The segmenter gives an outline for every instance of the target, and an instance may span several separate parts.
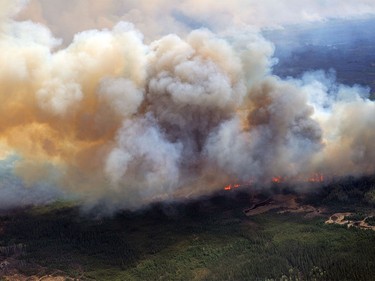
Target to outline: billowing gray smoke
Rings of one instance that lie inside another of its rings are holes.
[[[217,35],[205,29],[195,30],[185,36],[167,35],[149,44],[144,43],[143,35],[129,23],[121,22],[110,29],[85,31],[75,35],[73,42],[66,47],[58,47],[59,42],[46,27],[30,22],[15,21],[10,18],[18,10],[8,1],[3,1],[0,40],[0,135],[3,164],[11,157],[18,157],[12,166],[12,174],[20,176],[28,191],[25,201],[32,191],[46,194],[49,185],[54,194],[60,194],[55,187],[90,205],[104,202],[108,209],[137,208],[154,201],[180,199],[209,193],[235,181],[268,183],[275,175],[293,179],[305,179],[315,173],[326,173],[337,176],[373,173],[375,166],[375,103],[368,99],[369,90],[358,86],[350,87],[337,84],[331,76],[321,72],[306,73],[301,79],[282,80],[272,74],[273,46],[254,31]],[[1,194],[9,193],[7,187],[0,187]]]

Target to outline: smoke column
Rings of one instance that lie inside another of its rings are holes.
[[[318,71],[307,73],[300,79],[283,80],[272,74],[274,46],[252,29],[236,32],[231,31],[214,33],[206,28],[166,35],[154,40],[145,37],[133,24],[121,21],[109,28],[88,30],[77,33],[70,44],[54,37],[46,26],[36,22],[15,20],[14,17],[26,3],[22,1],[2,1],[0,19],[0,121],[1,165],[8,163],[7,170],[19,178],[14,184],[28,190],[24,200],[48,194],[48,198],[66,195],[78,198],[88,206],[103,204],[111,211],[121,208],[135,209],[156,201],[177,200],[209,193],[222,188],[227,182],[246,181],[264,182],[274,176],[305,177],[322,172],[337,176],[370,174],[375,170],[375,103],[369,99],[369,89],[358,86],[351,87],[338,84],[332,75]],[[1,194],[11,194],[12,182],[0,188]],[[152,4],[147,12],[154,13]],[[165,1],[168,8],[171,1]]]

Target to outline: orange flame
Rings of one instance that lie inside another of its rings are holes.
[[[231,184],[226,186],[225,185],[224,190],[231,190],[232,186]]]
[[[289,177],[276,176],[272,177],[271,181],[272,183],[279,184],[287,181],[288,180],[300,182],[320,183],[324,182],[325,178],[323,174],[319,173],[316,173],[311,176],[307,178],[300,177],[296,177],[288,178]],[[224,190],[228,191],[234,189],[238,188],[245,185],[250,185],[254,182],[252,180],[245,184],[229,184],[224,187]]]
[[[322,182],[324,181],[324,177],[323,174],[317,173],[315,174],[308,179],[308,182]]]
[[[273,177],[272,180],[273,183],[281,183],[283,180],[283,178],[279,176],[275,177]]]
[[[229,190],[238,188],[242,185],[238,184],[230,184],[226,186],[225,185],[224,190],[230,191]]]

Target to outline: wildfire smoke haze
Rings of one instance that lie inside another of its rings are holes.
[[[70,44],[55,38],[49,28],[38,23],[13,19],[25,1],[2,1],[0,19],[0,132],[2,165],[6,165],[17,178],[12,183],[42,196],[57,188],[65,195],[79,198],[88,206],[103,204],[111,211],[121,208],[137,208],[154,201],[173,200],[210,193],[232,182],[263,182],[267,179],[302,178],[317,182],[322,182],[321,170],[328,175],[360,175],[373,173],[375,168],[375,103],[369,99],[369,89],[361,86],[346,86],[337,83],[332,75],[319,71],[306,73],[300,78],[282,79],[272,74],[274,46],[253,29],[240,31],[215,32],[215,28],[181,31],[155,39],[138,31],[151,24],[146,21],[136,26],[128,22],[106,23],[105,29],[92,29],[77,33]],[[44,1],[31,1],[31,11],[41,11]],[[0,191],[12,192],[12,184],[10,180]],[[196,1],[185,1],[186,11]],[[363,3],[370,7],[374,13],[374,5]],[[148,13],[154,13],[152,4]],[[77,1],[85,6],[86,1]]]

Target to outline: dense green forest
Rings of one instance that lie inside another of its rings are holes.
[[[243,209],[249,206],[254,195],[247,189],[218,194],[192,202],[166,205],[158,204],[137,212],[124,211],[112,217],[93,218],[92,214],[82,213],[75,203],[59,202],[46,206],[33,207],[4,214],[0,216],[1,234],[0,252],[2,261],[12,258],[17,260],[16,269],[25,276],[49,274],[55,272],[81,280],[341,280],[375,280],[375,231],[323,224],[327,217],[337,210],[364,213],[373,211],[374,178],[337,180],[302,197],[304,202],[326,207],[326,214],[308,219],[303,213],[280,213],[276,210],[250,217],[244,216]],[[274,186],[273,192],[289,192],[287,187]],[[2,275],[6,276],[7,270],[2,268]]]

